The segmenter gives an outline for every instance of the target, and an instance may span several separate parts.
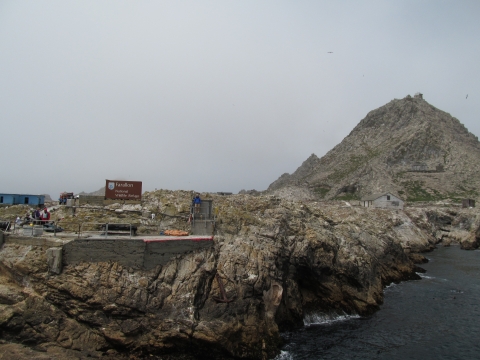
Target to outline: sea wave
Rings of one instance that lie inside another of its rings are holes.
[[[308,314],[304,316],[303,322],[306,327],[314,325],[326,324],[353,319],[360,318],[360,316],[356,314],[351,314],[341,313],[343,314],[335,313],[311,313],[313,314]]]
[[[390,290],[396,287],[397,286],[399,285],[393,282],[391,283],[390,284],[385,286],[384,291]]]
[[[273,359],[276,360],[293,360],[293,358],[291,354],[287,351],[283,351],[283,349],[278,356]]]
[[[422,273],[415,273],[418,275],[423,279],[435,279],[435,277],[428,276]]]

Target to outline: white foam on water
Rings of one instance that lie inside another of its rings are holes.
[[[360,318],[360,316],[355,314],[351,315],[344,313],[343,314],[333,313],[325,314],[327,313],[311,313],[313,314],[308,314],[304,316],[303,323],[304,321],[304,326],[308,326],[326,324],[353,319]]]
[[[392,290],[392,289],[398,285],[399,284],[397,284],[393,282],[389,284],[390,285],[385,286],[384,291]]]
[[[418,275],[423,279],[435,279],[435,277],[428,276],[422,273],[415,273]]]
[[[464,291],[457,289],[454,289],[450,290],[450,292],[458,294],[463,294],[464,292]]]
[[[293,360],[293,358],[291,354],[287,351],[283,351],[283,349],[278,356],[273,359],[276,360]]]

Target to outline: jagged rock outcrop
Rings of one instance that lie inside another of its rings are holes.
[[[431,105],[420,96],[412,97],[408,96],[403,99],[396,99],[381,107],[368,113],[344,140],[320,159],[313,154],[292,174],[284,174],[269,186],[268,190],[272,192],[287,186],[293,186],[307,188],[318,197],[328,199],[337,198],[356,199],[369,194],[390,191],[409,201],[428,201],[442,199],[478,198],[480,194],[478,190],[480,183],[480,144],[477,137],[470,133],[457,119]]]
[[[439,242],[454,242],[453,233],[474,235],[477,240],[480,233],[480,217],[475,209],[427,207],[409,208],[404,212],[355,207],[346,202],[291,201],[271,196],[213,196],[219,213],[214,247],[183,254],[173,258],[166,264],[147,271],[128,268],[113,262],[83,263],[64,267],[61,274],[48,274],[46,252],[39,247],[5,244],[0,252],[1,281],[0,292],[0,335],[11,347],[13,343],[25,343],[30,349],[55,352],[57,359],[100,357],[107,359],[122,359],[122,352],[148,358],[150,354],[187,353],[192,355],[208,354],[210,358],[226,358],[231,357],[255,359],[271,358],[277,354],[281,340],[279,331],[301,327],[305,316],[319,312],[340,312],[368,314],[377,309],[383,298],[383,287],[393,281],[418,278],[413,261],[421,262],[424,258],[418,252],[431,250]],[[149,202],[144,208],[166,202],[180,209],[191,200],[188,192],[157,192],[145,195]],[[94,217],[99,209],[91,208],[89,216]],[[113,212],[122,219],[123,213]]]
[[[404,214],[381,211],[371,211],[342,204],[299,203],[266,196],[253,197],[237,195],[231,199],[218,197],[220,223],[214,247],[176,257],[167,264],[148,271],[133,270],[111,262],[87,263],[65,267],[60,275],[48,274],[45,251],[35,247],[6,244],[0,252],[2,272],[10,285],[0,289],[0,331],[3,339],[38,347],[55,346],[97,356],[111,349],[124,349],[139,353],[161,353],[176,350],[207,351],[214,357],[229,356],[257,359],[275,356],[280,342],[279,330],[301,326],[305,313],[319,311],[340,311],[367,314],[378,308],[383,298],[382,287],[389,282],[416,277],[414,265],[405,254],[402,233],[414,234],[424,242],[419,248],[431,248],[434,239],[419,232]],[[232,302],[218,302],[223,296],[219,283],[224,286],[226,297]]]
[[[437,242],[443,244],[443,246],[449,246],[452,244],[459,244],[462,249],[469,250],[473,250],[480,247],[480,213],[475,209],[466,209],[451,207],[443,207],[433,206],[430,204],[429,206],[413,207],[407,208],[405,212],[418,227],[431,234],[435,237]]]

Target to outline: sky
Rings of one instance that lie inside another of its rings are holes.
[[[128,1],[0,0],[0,193],[49,194],[55,199],[61,191],[92,192],[105,185],[105,179],[142,181],[144,191],[162,189],[236,193],[242,189],[264,190],[283,173],[292,173],[313,153],[321,157],[343,140],[367,113],[393,100],[421,92],[427,102],[459,119],[474,134],[480,137],[480,40],[480,1],[405,0],[399,1],[320,1],[245,0],[239,1]]]

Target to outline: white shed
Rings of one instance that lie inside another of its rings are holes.
[[[381,193],[379,194],[373,194],[365,197],[361,199],[361,204],[365,207],[383,208],[388,209],[403,209],[404,205],[404,201],[394,195],[390,193]]]

